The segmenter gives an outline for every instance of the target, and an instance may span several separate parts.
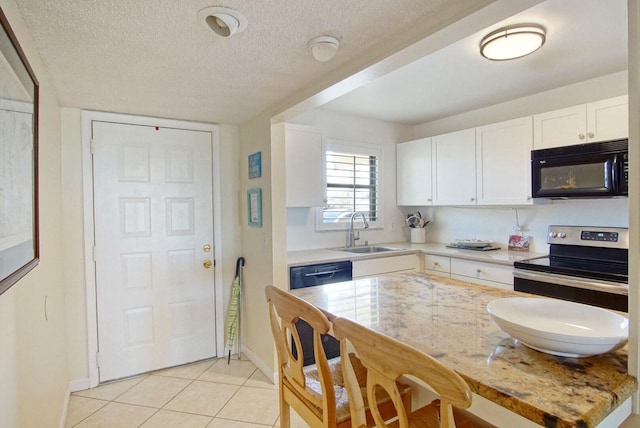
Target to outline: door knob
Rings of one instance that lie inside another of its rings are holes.
[[[203,263],[204,268],[208,269],[211,268],[212,264],[212,261],[207,259]]]
[[[211,246],[209,244],[205,244],[203,247],[203,251],[206,252],[210,252],[211,250]]]

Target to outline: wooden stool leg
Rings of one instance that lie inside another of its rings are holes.
[[[279,400],[280,408],[280,417],[279,426],[282,428],[290,428],[291,422],[290,423],[291,416],[291,412],[289,404],[284,400],[284,396],[283,391],[281,386],[280,391],[280,396]]]

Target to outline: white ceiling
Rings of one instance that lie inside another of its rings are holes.
[[[354,60],[369,52],[384,52],[390,40],[403,31],[418,27],[485,0],[270,0],[266,1],[226,0],[222,2],[206,0],[15,0],[57,90],[62,106],[196,121],[241,124],[297,93],[303,92],[339,70],[354,68]],[[548,28],[548,39],[543,49],[528,57],[510,62],[492,63],[477,54],[477,45],[484,31],[398,70],[324,106],[341,112],[411,124],[419,123],[574,82],[626,69],[626,0],[549,0],[504,23],[527,21],[537,22]],[[244,32],[227,39],[218,36],[197,20],[198,11],[206,7],[219,5],[235,8],[247,17],[249,24]],[[336,58],[327,63],[319,63],[312,59],[307,47],[308,39],[325,34],[337,37],[342,43]]]
[[[626,0],[548,0],[540,4],[427,56],[352,92],[324,105],[323,108],[343,113],[414,125],[454,115],[627,69],[627,25]],[[518,23],[539,23],[547,29],[547,40],[543,47],[529,56],[510,61],[490,61],[480,56],[478,47],[483,36],[497,28]]]

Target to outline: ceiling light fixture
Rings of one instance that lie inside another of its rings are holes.
[[[333,37],[329,36],[320,36],[316,37],[309,41],[308,45],[311,51],[312,55],[317,61],[322,62],[326,62],[332,59],[336,54],[340,45],[339,40]]]
[[[518,58],[525,56],[539,49],[546,42],[546,32],[543,26],[535,24],[520,24],[501,28],[486,35],[480,42],[480,51],[481,55],[490,60],[500,61]]]
[[[203,9],[198,13],[198,20],[203,23],[211,30],[223,37],[230,37],[245,30],[248,24],[247,19],[240,13],[230,8],[224,7],[216,6]]]

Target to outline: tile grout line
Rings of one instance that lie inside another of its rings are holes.
[[[138,427],[145,424],[162,410],[172,412],[206,417],[211,418],[209,424],[215,420],[220,413],[237,395],[243,387],[261,389],[273,389],[265,387],[246,385],[258,370],[256,366],[241,384],[221,382],[214,380],[202,380],[199,378],[215,365],[221,361],[226,361],[226,358],[218,358],[216,362],[215,360],[194,378],[160,374],[163,370],[148,373],[140,376],[140,380],[134,383],[111,399],[106,400],[102,398],[88,397],[76,394],[77,397],[104,402],[105,404],[74,424],[74,428],[110,404],[120,404],[156,410],[151,415],[138,425]],[[208,383],[214,383],[224,385],[237,386],[238,388],[213,416],[177,410],[166,409],[166,406],[181,393],[196,381]],[[151,406],[116,401],[125,394],[152,376],[188,380],[188,382],[159,408]],[[255,423],[258,425],[276,427],[279,415],[272,424]],[[243,423],[247,421],[225,417],[220,419]],[[126,379],[115,380],[114,383],[126,380]],[[237,361],[246,361],[240,359]]]
[[[135,375],[141,377],[141,380],[132,385],[120,394],[113,398],[108,400],[101,399],[79,395],[75,395],[78,397],[87,398],[102,401],[106,401],[106,404],[97,409],[73,425],[73,428],[77,426],[93,415],[101,410],[111,403],[113,403],[115,399],[125,393],[148,377],[150,375],[139,376],[141,375]],[[124,379],[120,380],[116,380],[112,383],[114,384],[121,381],[124,381]],[[102,385],[98,385],[99,388]],[[136,377],[134,376],[132,379]]]

